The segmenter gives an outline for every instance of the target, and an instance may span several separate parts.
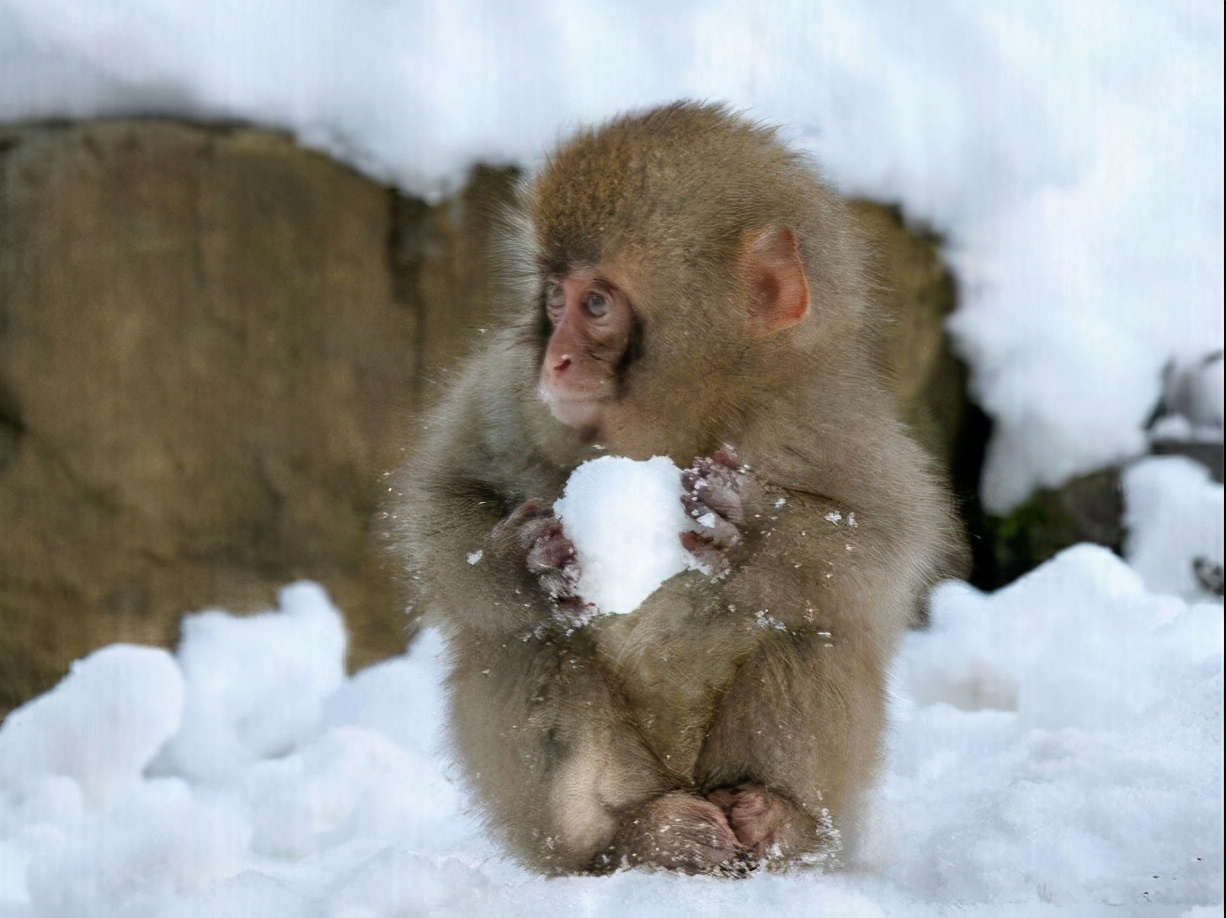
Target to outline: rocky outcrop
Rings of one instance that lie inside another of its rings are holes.
[[[0,140],[0,404],[5,434],[0,469],[0,698],[11,703],[61,676],[66,662],[112,640],[172,642],[180,613],[213,604],[245,609],[272,603],[276,586],[299,577],[319,578],[354,617],[357,658],[404,642],[391,582],[368,538],[382,470],[395,462],[416,366],[417,316],[394,297],[388,253],[394,202],[390,193],[324,157],[303,151],[283,137],[246,129],[205,129],[168,123],[123,122],[10,129]]]
[[[243,127],[192,126],[159,120],[0,128],[0,711],[54,683],[73,659],[116,640],[173,644],[180,614],[213,605],[238,610],[268,607],[282,584],[305,576],[324,583],[348,616],[352,666],[403,650],[409,628],[378,531],[384,472],[399,464],[415,413],[492,317],[493,227],[515,181],[513,170],[477,169],[465,191],[435,206],[398,195],[281,136]],[[959,455],[965,382],[940,329],[954,292],[931,239],[908,233],[896,212],[864,203],[857,210],[881,248],[880,268],[895,318],[881,344],[912,419],[924,440],[944,457]]]

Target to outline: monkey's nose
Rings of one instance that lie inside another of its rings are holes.
[[[567,354],[563,354],[554,365],[554,372],[561,372],[568,368],[572,362],[571,356]]]

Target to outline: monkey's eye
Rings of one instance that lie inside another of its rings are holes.
[[[584,305],[587,312],[594,317],[602,317],[608,313],[610,304],[608,298],[602,293],[596,291],[592,291],[587,294],[584,301]]]
[[[551,320],[557,322],[564,310],[565,295],[560,285],[554,283],[550,283],[545,286],[544,293],[544,303],[547,314]]]

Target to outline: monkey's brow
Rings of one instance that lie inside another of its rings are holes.
[[[568,266],[565,261],[554,256],[541,254],[536,256],[534,260],[539,271],[546,277],[560,277],[566,273]]]

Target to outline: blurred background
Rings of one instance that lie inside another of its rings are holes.
[[[1130,552],[1120,475],[1148,454],[1183,454],[1216,483],[1222,479],[1223,209],[1223,14],[1219,2],[954,2],[566,2],[272,0],[191,4],[166,0],[0,0],[0,714],[50,687],[89,650],[118,640],[173,645],[185,611],[267,609],[284,583],[307,577],[324,585],[347,615],[351,669],[402,651],[414,628],[396,584],[396,550],[381,535],[390,471],[406,460],[420,410],[491,321],[495,215],[512,201],[515,181],[575,126],[674,98],[719,99],[775,124],[852,200],[877,248],[882,303],[891,318],[880,339],[908,422],[950,469],[975,550],[974,585],[994,589],[1080,540]],[[1161,588],[1187,597],[1222,595],[1221,487],[1171,523]],[[1158,496],[1173,507],[1202,483]]]

